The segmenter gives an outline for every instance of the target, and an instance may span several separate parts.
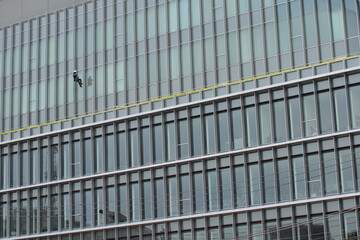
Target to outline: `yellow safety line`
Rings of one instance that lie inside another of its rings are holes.
[[[47,122],[34,125],[8,131],[0,132],[0,135],[21,131],[34,128],[63,122],[82,118],[110,112],[127,108],[131,107],[145,104],[158,101],[175,97],[208,90],[228,86],[233,85],[239,83],[253,80],[267,77],[285,73],[314,67],[335,62],[346,60],[358,57],[357,54],[356,56],[352,56],[335,59],[311,65],[280,71],[262,75],[249,78],[241,80],[225,83],[212,86],[203,88],[174,94],[144,101],[131,104],[119,107],[117,106],[113,108],[92,113],[89,113],[78,116],[71,117],[63,119]]]

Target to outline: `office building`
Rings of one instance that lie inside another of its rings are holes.
[[[0,220],[0,238],[5,239],[293,239],[355,239],[359,236],[360,166],[360,128],[359,1],[355,0],[100,0],[93,1],[60,0],[0,0]],[[75,68],[84,82],[83,88],[74,82],[72,75]]]

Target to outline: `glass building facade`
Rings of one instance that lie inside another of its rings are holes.
[[[360,0],[95,0],[76,5],[0,29],[0,238],[29,239],[249,239],[356,239],[360,234],[360,116],[360,49],[359,44]],[[84,82],[82,89],[72,80],[72,73],[76,68]]]

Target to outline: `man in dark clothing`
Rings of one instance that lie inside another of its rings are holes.
[[[74,70],[73,75],[74,81],[78,82],[80,87],[82,87],[82,81],[79,77],[77,73],[77,70]]]

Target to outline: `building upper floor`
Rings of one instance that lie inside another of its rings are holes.
[[[160,0],[143,1],[99,0],[80,4],[0,29],[0,111],[2,115],[0,130],[5,131],[94,112],[117,106],[121,106],[224,83],[298,67],[346,56],[359,54],[359,2],[354,0],[309,1],[301,0],[288,1],[278,0],[256,1]],[[72,72],[76,68],[84,82],[84,88],[79,87],[72,81]],[[87,121],[92,122],[115,117],[105,115],[98,118],[93,118]]]

